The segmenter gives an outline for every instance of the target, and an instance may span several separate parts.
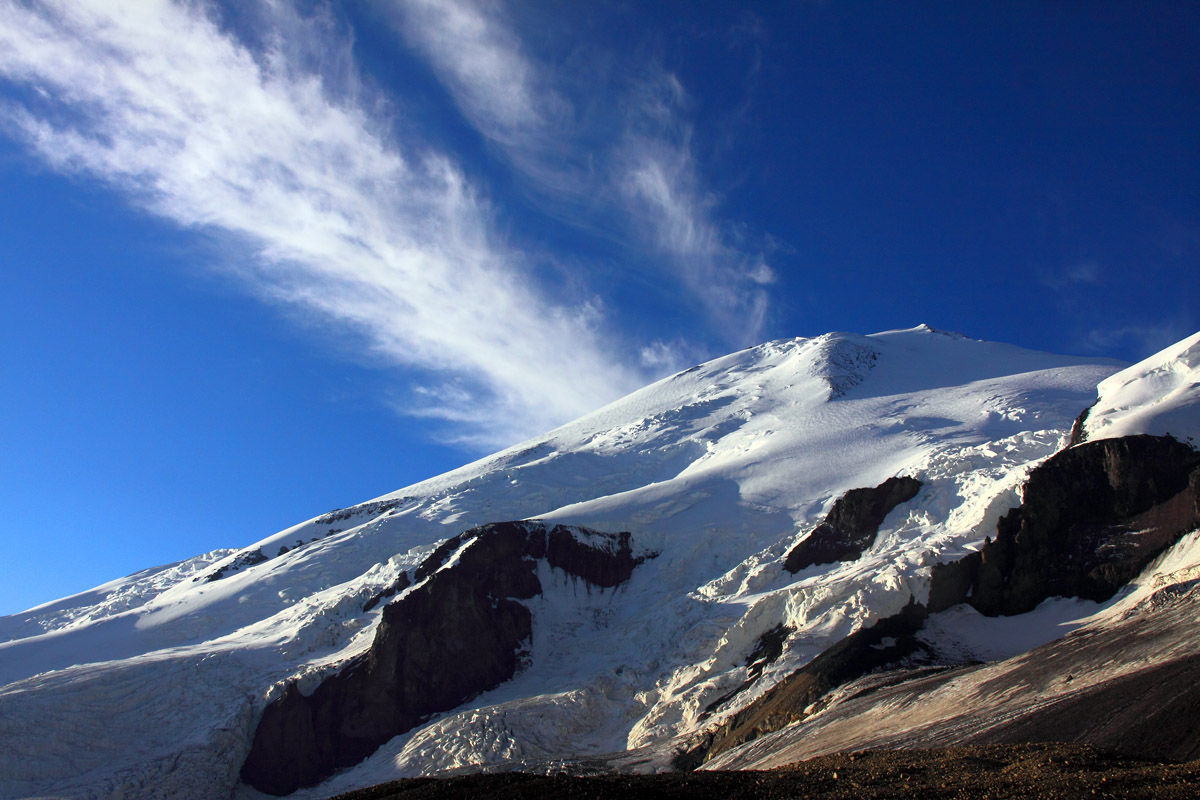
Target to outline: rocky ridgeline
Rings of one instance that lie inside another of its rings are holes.
[[[318,783],[340,769],[356,764],[392,737],[409,730],[433,714],[447,711],[513,677],[521,666],[524,650],[532,635],[532,614],[522,602],[543,592],[537,573],[538,559],[597,588],[612,588],[625,582],[645,556],[634,556],[628,533],[610,534],[531,522],[489,524],[451,538],[427,558],[415,572],[412,588],[386,605],[371,649],[320,684],[311,695],[304,695],[293,683],[264,710],[240,776],[256,789],[280,796]]]
[[[1054,595],[1106,601],[1184,534],[1200,526],[1200,453],[1172,438],[1141,435],[1082,443],[1060,452],[1032,471],[1023,492],[1023,503],[999,520],[996,539],[988,538],[981,550],[949,564],[934,565],[928,604],[911,603],[904,610],[846,638],[774,686],[765,695],[702,736],[699,742],[678,757],[676,766],[690,770],[739,745],[803,719],[810,707],[832,690],[869,673],[932,661],[937,658],[917,636],[929,614],[966,602],[986,616],[1021,614]],[[788,554],[786,568],[793,572],[840,552],[839,561],[869,545],[886,512],[915,494],[917,489],[885,484],[872,490],[854,489],[837,502],[825,522]],[[1194,710],[1186,706],[1177,712],[1190,718]],[[858,529],[846,522],[849,518],[860,520]],[[796,552],[816,538],[799,557]],[[877,516],[868,540],[865,533]]]

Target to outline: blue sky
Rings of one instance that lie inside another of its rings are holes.
[[[0,362],[3,366],[0,613],[10,613],[145,567],[248,543],[313,515],[397,489],[564,422],[678,368],[770,338],[929,325],[1040,349],[1136,360],[1200,328],[1200,63],[1200,5],[1188,3],[709,3],[395,2],[231,4],[76,0],[0,4]]]

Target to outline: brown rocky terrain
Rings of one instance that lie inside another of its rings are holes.
[[[817,798],[837,800],[914,797],[956,800],[1023,797],[1044,800],[1066,800],[1076,798],[1132,798],[1190,800],[1200,792],[1200,762],[1177,763],[1132,759],[1087,746],[1045,743],[959,747],[937,750],[871,751],[827,756],[769,771],[667,773],[654,775],[547,776],[517,773],[483,774],[398,781],[337,796],[336,800],[444,800],[487,797],[496,800],[541,800],[545,798],[570,798],[574,800],[603,800],[632,797],[695,800],[714,798]]]
[[[1142,435],[1086,442],[1062,451],[1031,472],[1023,493],[1023,503],[998,521],[996,538],[987,540],[981,550],[954,563],[935,567],[929,603],[931,613],[965,601],[985,615],[1012,615],[1030,611],[1049,596],[1073,596],[1099,601],[1107,600],[1144,568],[1151,559],[1200,523],[1200,453],[1173,438]]]
[[[843,639],[744,708],[694,739],[674,761],[679,772],[652,776],[491,774],[405,781],[343,797],[609,797],[622,796],[821,797],[1194,796],[1200,733],[1200,660],[1189,637],[1200,605],[1200,580],[1180,578],[1119,619],[1092,626],[1006,662],[968,665],[947,661],[921,632],[932,614],[965,602],[986,616],[1022,614],[1053,595],[1108,600],[1160,553],[1200,523],[1200,454],[1170,437],[1135,436],[1080,444],[1049,459],[1030,474],[1020,506],[1006,514],[980,552],[934,568],[930,598]],[[516,674],[531,620],[520,601],[540,592],[532,561],[540,558],[593,586],[616,586],[637,566],[626,534],[577,537],[563,527],[548,531],[535,523],[505,523],[468,532],[446,542],[414,572],[415,589],[389,605],[369,656],[326,681],[308,698],[291,686],[264,714],[242,777],[259,788],[279,794],[309,784],[368,755],[380,742]],[[786,556],[784,570],[856,557],[871,544],[886,513],[917,495],[919,481],[896,477],[873,489],[853,489],[836,502],[824,522]],[[750,659],[775,660],[791,630],[781,626],[767,633]],[[450,652],[466,624],[472,652]],[[594,770],[577,763],[567,768],[576,773]],[[711,761],[712,771],[687,773]],[[740,689],[713,705],[728,704]]]

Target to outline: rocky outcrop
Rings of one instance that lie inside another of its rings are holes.
[[[212,571],[208,573],[194,577],[192,581],[214,582],[248,567],[269,561],[269,557],[258,548],[242,550],[236,557]]]
[[[328,525],[335,522],[348,520],[358,517],[370,519],[386,514],[402,506],[414,498],[408,497],[404,497],[388,500],[367,502],[348,508],[335,509],[313,520],[314,525]]]
[[[806,715],[806,709],[833,689],[872,672],[919,655],[929,647],[914,636],[922,627],[927,614],[921,604],[911,603],[899,613],[858,631],[843,639],[782,681],[757,700],[728,719],[699,745],[675,760],[677,768],[692,769],[736,746],[782,728]]]
[[[1120,615],[1079,629],[1062,638],[1007,660],[938,671],[900,670],[866,678],[842,692],[818,713],[717,760],[717,769],[768,769],[834,752],[1051,741],[1085,744],[1139,758],[1189,761],[1200,757],[1200,657],[1195,648],[1195,624],[1200,615],[1200,584],[1187,570],[1173,575],[1160,590]]]
[[[411,580],[407,572],[401,572],[398,577],[391,585],[372,596],[362,607],[364,612],[370,611],[382,602],[391,598],[411,585]]]
[[[1086,441],[1088,437],[1086,426],[1086,422],[1099,399],[1091,405],[1085,408],[1077,417],[1074,421],[1070,433],[1069,438],[1068,447],[1073,447]]]
[[[886,516],[898,505],[915,497],[922,484],[913,477],[891,477],[878,487],[853,489],[837,500],[823,522],[819,525],[803,540],[793,547],[784,560],[784,569],[793,574],[809,566],[856,559],[873,544],[879,528]]]
[[[982,549],[952,564],[934,566],[928,610],[936,612],[965,601],[985,615],[1013,615],[1031,610],[1049,596],[1075,596],[1101,602],[1139,573],[1152,558],[1200,523],[1200,454],[1170,437],[1138,436],[1086,442],[1058,453],[1034,470],[1025,485],[1022,505],[1006,514],[998,523],[996,539],[987,539]]]
[[[427,558],[415,574],[415,585],[386,606],[371,649],[305,696],[293,683],[264,710],[241,774],[243,781],[260,790],[279,796],[319,782],[341,768],[356,764],[393,736],[411,729],[430,715],[449,710],[513,677],[519,668],[532,632],[532,614],[522,602],[542,593],[536,562],[540,559],[596,588],[612,588],[627,580],[644,557],[633,555],[629,533],[609,534],[526,522],[486,525],[450,539]]]
[[[754,685],[768,667],[782,655],[786,641],[795,629],[781,623],[763,633],[756,642],[744,664],[747,668],[747,676],[744,682],[707,705],[701,717],[706,717],[722,706],[728,703],[744,691]]]
[[[726,751],[806,718],[812,705],[836,688],[870,673],[931,662],[936,657],[917,636],[929,614],[965,602],[988,616],[1020,614],[1053,596],[1074,596],[1103,602],[1140,573],[1153,558],[1200,525],[1200,453],[1170,437],[1136,436],[1087,442],[1063,450],[1032,471],[1024,488],[1023,503],[998,521],[996,539],[988,538],[981,550],[952,563],[934,565],[928,604],[911,603],[900,614],[884,619],[845,638],[720,725],[676,761],[679,768],[694,768]],[[893,497],[914,496],[919,485],[886,489],[888,482],[874,490],[855,490],[846,494],[806,544],[824,527],[850,529],[855,525],[878,524],[895,503],[882,510]],[[804,566],[814,552],[834,552],[840,539],[831,535],[825,551],[810,545]],[[1130,690],[1122,683],[1110,693],[1114,698]],[[1076,704],[1071,712],[1086,717],[1086,704]],[[1063,705],[1062,720],[1070,715]]]

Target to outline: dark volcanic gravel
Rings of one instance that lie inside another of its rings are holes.
[[[1200,761],[1178,764],[1130,759],[1084,746],[1052,743],[961,747],[942,750],[875,751],[827,756],[773,771],[665,773],[657,775],[545,776],[516,773],[482,774],[397,781],[337,796],[336,800],[442,800],[453,798],[492,798],[503,800],[554,798],[597,800],[628,797],[697,800],[733,798],[938,798],[1164,798],[1192,800],[1200,795]]]

